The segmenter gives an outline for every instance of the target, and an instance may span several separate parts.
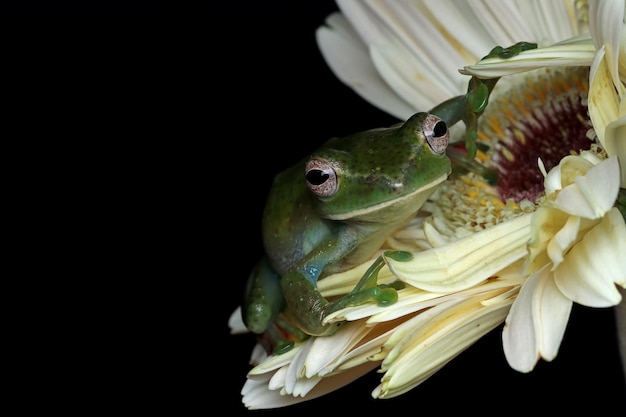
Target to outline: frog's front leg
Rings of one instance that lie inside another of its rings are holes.
[[[473,75],[468,83],[468,86],[466,94],[454,97],[439,104],[430,110],[430,112],[442,118],[450,127],[460,121],[465,122],[466,130],[465,146],[469,159],[473,159],[476,152],[477,126],[477,121],[485,109],[488,103],[488,99],[492,91],[500,77],[488,78],[480,78]],[[537,48],[537,43],[519,42],[506,48],[497,46],[490,51],[482,60],[492,58],[498,58],[505,59],[513,57],[525,51]]]
[[[390,305],[396,302],[398,297],[396,289],[387,285],[377,285],[377,273],[384,264],[382,257],[378,258],[357,285],[351,293],[335,301],[331,302],[321,295],[317,287],[317,281],[326,266],[340,259],[345,253],[338,248],[346,249],[347,239],[345,235],[341,239],[333,240],[321,245],[310,253],[282,276],[281,282],[282,292],[286,302],[289,317],[305,333],[314,336],[325,336],[333,334],[342,323],[323,323],[328,315],[346,307],[372,303],[382,306]],[[354,247],[355,243],[351,242],[347,246]]]

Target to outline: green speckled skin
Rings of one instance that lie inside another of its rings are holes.
[[[426,113],[417,113],[405,123],[382,129],[376,129],[330,140],[308,157],[276,176],[268,197],[263,217],[262,233],[268,263],[276,274],[252,274],[242,308],[244,321],[250,330],[260,334],[266,331],[282,308],[287,308],[287,317],[305,333],[318,336],[332,334],[338,325],[322,325],[323,318],[343,304],[326,301],[317,291],[317,281],[326,275],[359,265],[372,257],[388,236],[411,220],[422,205],[451,171],[451,164],[444,152],[436,153],[431,150],[422,133]],[[311,159],[322,160],[333,166],[337,175],[339,187],[334,195],[320,198],[308,189],[304,174],[306,162]],[[260,288],[279,288],[264,281],[278,278],[282,294],[265,294]]]

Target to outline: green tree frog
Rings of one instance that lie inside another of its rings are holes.
[[[397,299],[396,288],[377,284],[377,273],[384,263],[380,256],[350,293],[335,301],[326,300],[317,289],[317,281],[328,275],[355,267],[374,256],[388,236],[411,220],[424,203],[452,171],[452,157],[455,169],[474,170],[495,183],[497,177],[472,161],[476,152],[477,121],[487,105],[489,97],[499,78],[470,78],[466,94],[454,97],[425,112],[416,113],[404,123],[329,140],[311,155],[275,177],[263,213],[262,232],[266,255],[253,270],[246,286],[242,308],[242,318],[248,329],[259,336],[259,340],[269,353],[287,352],[293,344],[291,337],[302,339],[310,335],[323,336],[333,334],[341,323],[324,323],[328,315],[343,308],[372,302],[382,306],[394,303]],[[447,151],[449,139],[448,127],[460,121],[465,123],[465,154]],[[507,48],[494,47],[484,59],[497,58],[506,59],[537,47],[535,43],[519,42]]]
[[[332,138],[309,156],[275,177],[266,204],[262,221],[262,234],[266,255],[250,275],[242,307],[242,317],[249,330],[265,337],[267,350],[289,349],[290,345],[279,332],[303,332],[307,335],[323,336],[333,334],[339,324],[324,324],[324,318],[331,313],[345,307],[371,302],[386,305],[397,301],[397,294],[394,288],[376,283],[376,273],[364,278],[354,291],[341,299],[331,302],[324,298],[317,289],[317,281],[327,275],[354,267],[373,257],[388,236],[411,220],[423,204],[451,172],[451,163],[446,154],[449,137],[448,127],[442,119],[430,113],[421,112],[414,115],[404,123],[387,128],[374,129],[340,138]],[[282,310],[294,328],[284,320],[277,331],[276,318]]]

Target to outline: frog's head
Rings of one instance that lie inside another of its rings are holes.
[[[381,220],[377,216],[389,212],[392,217],[396,211],[417,210],[434,191],[437,185],[446,179],[451,171],[451,164],[446,152],[449,139],[449,132],[445,122],[438,117],[428,113],[417,113],[403,124],[381,129],[375,129],[340,138],[333,138],[311,155],[306,164],[305,175],[307,185],[319,201],[318,210],[323,217],[336,220],[342,220],[354,218]]]

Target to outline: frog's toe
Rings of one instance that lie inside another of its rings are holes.
[[[398,294],[395,288],[389,287],[376,287],[377,290],[374,295],[377,305],[382,307],[391,305],[397,302],[398,298]]]
[[[336,301],[333,305],[332,310],[337,311],[343,308],[357,306],[370,303],[374,303],[379,306],[384,307],[391,305],[397,302],[398,298],[398,294],[396,289],[387,285],[380,285],[375,287],[361,290],[352,293]]]

